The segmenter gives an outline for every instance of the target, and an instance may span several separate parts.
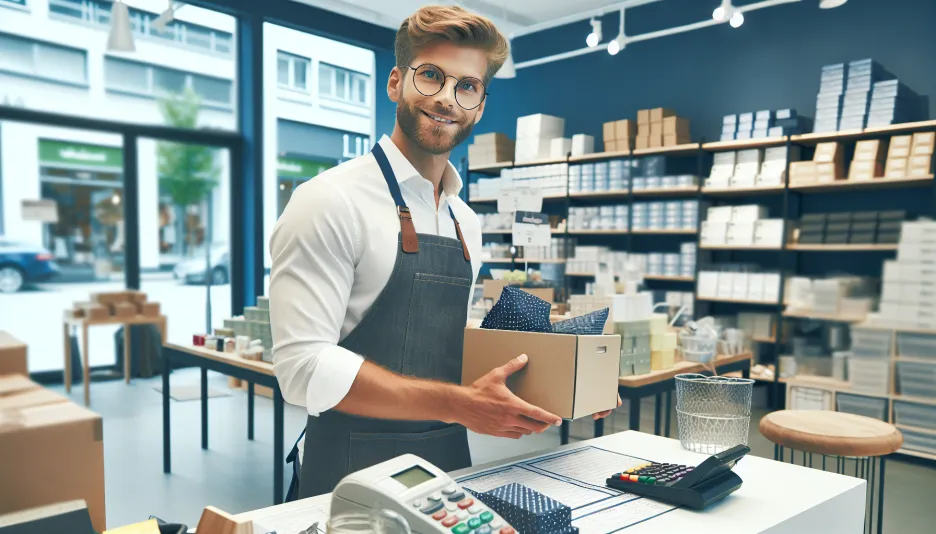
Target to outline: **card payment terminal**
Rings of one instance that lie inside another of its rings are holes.
[[[347,513],[386,509],[399,513],[407,520],[412,531],[421,534],[516,534],[515,530],[491,510],[460,487],[443,471],[418,456],[407,454],[346,476],[339,483],[332,494],[331,517]]]

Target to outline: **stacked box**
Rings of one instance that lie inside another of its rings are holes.
[[[651,370],[663,370],[672,368],[675,364],[675,352],[677,345],[677,333],[668,331],[666,317],[664,314],[654,314],[649,322],[650,330]]]
[[[666,108],[654,108],[654,109],[638,111],[637,134],[635,145],[636,149],[656,148],[666,146],[673,146],[690,142],[691,137],[688,119],[677,117],[674,111]]]
[[[594,153],[594,137],[586,134],[576,134],[572,136],[571,145],[571,156],[582,156],[588,154]],[[564,157],[564,153],[563,155],[559,157]]]
[[[806,133],[812,130],[812,121],[808,117],[800,116],[795,109],[780,109],[774,111],[773,125],[768,131],[768,137],[786,136]]]
[[[549,158],[551,149],[551,140],[555,138],[562,138],[564,133],[565,119],[543,114],[535,114],[518,118],[514,160],[518,163],[526,162]]]
[[[798,242],[802,244],[820,244],[824,243],[827,223],[827,213],[805,214],[800,218]]]
[[[649,320],[640,321],[614,322],[614,333],[622,337],[621,352],[620,376],[625,376],[645,374],[651,371],[651,356],[650,341],[651,333]]]
[[[907,175],[911,177],[924,177],[933,175],[932,159],[934,148],[934,140],[936,140],[936,132],[921,132],[913,135],[910,155],[908,159],[907,171]]]
[[[879,313],[881,321],[890,326],[910,328],[931,329],[936,328],[936,221],[904,221],[902,225],[897,257],[896,261],[884,261],[882,296]]]
[[[505,134],[501,133],[477,134],[474,139],[474,144],[469,145],[468,149],[470,165],[488,165],[503,162],[509,162],[514,159],[515,147],[515,142]]]
[[[814,161],[796,161],[790,163],[790,178],[789,180],[791,185],[811,183],[816,182],[817,178],[816,172],[817,170],[817,163]]]
[[[737,154],[737,162],[730,183],[730,187],[752,187],[756,185],[756,179],[760,172],[762,163],[763,153],[760,149],[741,150]]]
[[[831,182],[845,178],[844,169],[844,161],[845,159],[844,148],[840,143],[834,142],[821,143],[816,146],[813,160],[815,163],[815,181],[820,182]]]
[[[635,139],[637,132],[637,123],[629,119],[623,119],[604,123],[603,128],[604,152],[630,151],[635,148]]]
[[[909,172],[908,164],[911,156],[913,141],[913,136],[909,135],[904,135],[900,136],[892,136],[888,150],[885,171],[885,178],[903,178],[907,176]]]
[[[838,129],[840,113],[843,101],[843,95],[845,88],[845,78],[847,69],[844,63],[823,66],[820,78],[820,88],[817,98],[814,132],[832,132]]]
[[[848,178],[851,180],[869,180],[883,176],[885,156],[884,142],[880,140],[866,140],[857,142],[853,159],[850,168]]]
[[[719,152],[714,155],[714,160],[712,169],[710,175],[705,182],[706,187],[715,189],[728,188],[737,163],[737,152]]]
[[[763,162],[759,173],[756,178],[756,185],[765,187],[770,186],[783,186],[786,181],[786,170],[788,162],[788,158],[787,147],[779,146],[764,149]],[[800,156],[800,146],[791,147],[789,156],[792,162],[798,160]]]
[[[885,126],[898,123],[925,120],[928,116],[925,99],[915,93],[897,79],[891,79],[883,81],[878,81],[873,84],[867,122],[867,127],[874,127]]]

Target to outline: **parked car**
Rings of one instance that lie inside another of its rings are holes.
[[[59,269],[49,251],[43,247],[15,241],[0,236],[0,293],[14,293],[22,289],[25,285],[45,281],[58,275]]]
[[[227,245],[213,245],[207,255],[204,247],[198,247],[189,255],[178,263],[173,271],[173,277],[185,284],[204,284],[207,274],[210,278],[211,285],[223,285],[228,283],[230,279],[230,268],[229,253]]]

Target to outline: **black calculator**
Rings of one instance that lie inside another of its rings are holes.
[[[695,509],[701,509],[721,499],[740,488],[743,480],[731,470],[741,458],[751,451],[746,445],[739,445],[710,457],[696,467],[674,464],[649,462],[615,474],[606,481],[607,486],[629,493],[643,496],[671,504],[680,505]]]

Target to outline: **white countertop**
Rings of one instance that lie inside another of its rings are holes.
[[[786,534],[822,533],[827,534],[859,534],[864,530],[866,480],[746,455],[733,470],[742,477],[743,485],[739,490],[702,511],[696,511],[680,508],[627,528],[625,534],[674,533],[710,534],[755,533]],[[698,465],[708,456],[683,450],[678,440],[629,431],[577,443],[521,457],[512,458],[451,473],[452,477],[457,478],[519,460],[592,445],[603,449],[662,462]],[[255,520],[323,505],[330,496],[325,495],[241,514],[237,518]],[[608,466],[609,475],[614,472],[614,466]]]

